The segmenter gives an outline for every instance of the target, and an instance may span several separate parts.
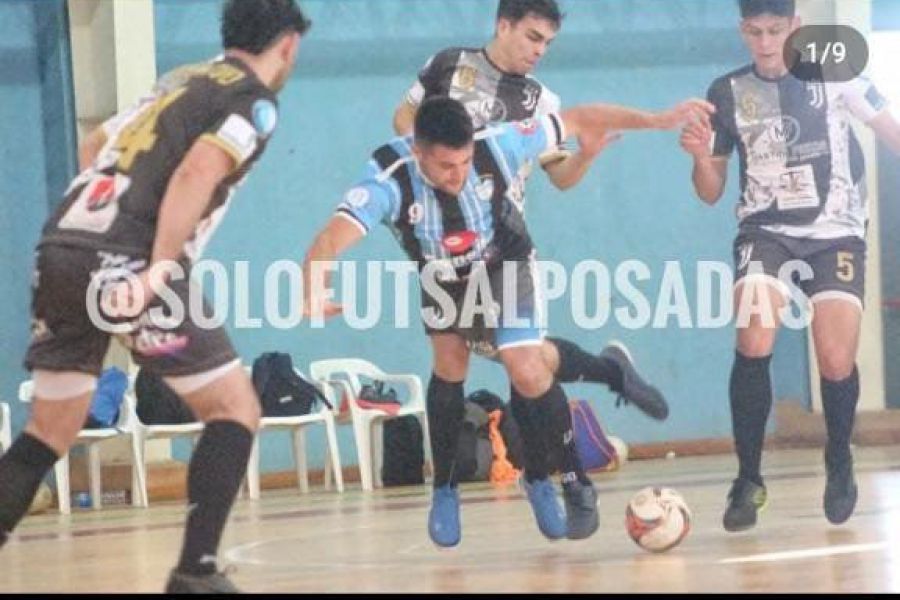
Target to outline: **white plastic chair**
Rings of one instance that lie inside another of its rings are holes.
[[[310,365],[310,376],[316,381],[325,384],[345,383],[349,406],[350,422],[353,428],[359,464],[361,482],[363,490],[371,491],[376,487],[382,487],[381,468],[383,463],[382,428],[384,421],[408,415],[415,415],[422,424],[425,459],[433,467],[424,393],[420,378],[412,374],[387,374],[369,361],[353,358],[317,360]],[[362,386],[360,377],[403,385],[408,389],[408,399],[395,415],[381,410],[360,407],[356,401],[360,394]]]
[[[6,452],[12,444],[11,426],[11,417],[10,408],[7,403],[0,403],[0,452]]]
[[[175,424],[146,424],[140,421],[135,409],[135,415],[136,429],[141,458],[143,467],[146,473],[146,465],[144,461],[146,454],[146,442],[155,439],[165,439],[188,438],[193,447],[204,429],[204,423],[199,421]],[[129,374],[129,390],[134,393],[137,372]],[[149,504],[148,500],[145,506]]]
[[[327,441],[325,463],[325,490],[330,489],[332,471],[338,492],[343,492],[344,488],[341,464],[336,433],[335,413],[323,404],[318,410],[307,415],[279,417],[265,416],[261,418],[259,429],[255,438],[247,468],[246,482],[248,495],[251,500],[260,498],[260,470],[259,439],[264,430],[285,430],[291,432],[293,441],[292,449],[298,477],[298,486],[301,493],[309,493],[308,465],[306,450],[306,439],[305,430],[308,426],[320,424],[324,426]],[[314,382],[332,405],[335,412],[338,407],[328,386]],[[249,374],[253,373],[251,367],[245,366]],[[300,376],[305,378],[299,370],[295,369]]]
[[[92,508],[99,509],[102,505],[101,464],[98,442],[121,436],[129,436],[131,443],[132,475],[132,506],[148,507],[146,480],[146,475],[140,438],[137,434],[138,424],[135,409],[135,400],[130,391],[126,391],[119,413],[118,421],[115,427],[81,430],[72,446],[86,445],[88,450],[88,475]],[[69,466],[69,457],[67,453],[53,466],[57,485],[58,506],[61,514],[70,514],[71,510]],[[30,403],[33,395],[33,380],[28,380],[19,385],[19,401],[25,403]]]

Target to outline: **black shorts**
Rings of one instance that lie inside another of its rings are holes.
[[[866,257],[867,246],[865,241],[855,236],[824,240],[794,238],[759,230],[749,230],[740,232],[734,243],[735,283],[739,283],[749,276],[753,277],[764,276],[777,279],[779,287],[787,294],[787,285],[792,284],[801,290],[812,302],[828,299],[843,299],[857,304],[862,308],[864,304]],[[805,265],[810,268],[804,275]]]
[[[100,375],[111,335],[116,335],[130,351],[136,363],[162,376],[184,376],[202,373],[234,361],[237,356],[226,333],[221,327],[202,328],[193,322],[189,308],[190,279],[173,280],[168,284],[184,308],[184,318],[163,323],[149,319],[149,311],[156,307],[167,307],[160,298],[155,298],[139,318],[127,320],[107,318],[98,307],[92,319],[88,309],[87,295],[92,277],[110,275],[99,288],[121,281],[122,269],[138,274],[147,267],[145,258],[74,247],[44,246],[38,253],[32,293],[32,340],[24,362],[27,370],[72,371]],[[129,329],[124,333],[111,334],[106,327],[96,323],[98,314],[104,321]],[[204,301],[204,316],[211,312]],[[99,297],[94,297],[95,307]]]
[[[515,281],[515,289],[505,289],[502,263],[487,271],[494,318],[493,322],[478,312],[464,322],[466,293],[469,286],[475,286],[474,275],[463,281],[439,284],[440,288],[449,295],[456,310],[455,319],[446,327],[433,327],[425,320],[424,326],[428,334],[453,333],[462,336],[474,352],[480,355],[493,358],[499,350],[519,346],[538,345],[544,340],[545,330],[535,277],[536,262],[531,260],[508,261],[509,269],[515,276],[507,275],[507,282]],[[438,315],[442,315],[440,304],[422,285],[422,309],[434,309]],[[507,304],[515,307],[515,314],[511,315],[503,311]],[[486,305],[488,299],[478,298],[478,303]],[[515,292],[515,299],[504,299]],[[474,289],[470,293],[472,298],[476,298]],[[482,264],[472,269],[484,268]]]

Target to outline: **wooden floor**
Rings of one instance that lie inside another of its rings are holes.
[[[231,578],[246,591],[259,592],[785,592],[900,592],[900,447],[856,449],[860,499],[855,516],[843,527],[829,526],[820,509],[825,476],[819,452],[807,450],[770,452],[764,457],[770,503],[754,531],[727,535],[721,528],[721,514],[735,464],[731,455],[630,462],[618,473],[595,475],[600,491],[601,530],[589,540],[548,542],[538,533],[526,501],[516,487],[498,490],[482,484],[463,488],[463,542],[454,550],[438,550],[428,541],[425,525],[429,497],[425,487],[399,488],[368,494],[353,489],[341,495],[319,491],[303,497],[288,490],[265,492],[261,501],[238,500],[222,545],[223,560],[237,567]],[[0,592],[159,592],[180,547],[184,508],[179,503],[159,503],[148,509],[115,508],[76,511],[70,518],[51,513],[28,518],[0,554]],[[623,527],[625,502],[636,490],[647,485],[670,485],[684,494],[694,514],[693,530],[682,545],[662,555],[647,554],[628,538]]]

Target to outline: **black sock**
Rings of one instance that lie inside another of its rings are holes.
[[[433,374],[427,392],[427,410],[434,468],[433,488],[437,488],[448,484],[455,485],[454,476],[456,455],[465,411],[463,382],[448,382]]]
[[[572,342],[564,339],[547,337],[547,340],[556,346],[559,356],[559,365],[555,376],[559,382],[564,383],[583,381],[606,384],[615,392],[620,391],[622,382],[622,374],[618,366],[611,361],[591,354]]]
[[[769,370],[771,356],[759,358],[748,358],[737,352],[730,379],[730,399],[734,440],[739,462],[739,472],[738,477],[762,485],[762,479],[760,470],[766,425],[772,405],[772,393]]]
[[[828,436],[827,454],[836,458],[844,458],[849,455],[849,446],[852,434],[860,391],[858,370],[855,366],[853,372],[847,379],[835,382],[821,377],[821,388],[824,416],[826,421]]]
[[[188,512],[182,552],[178,567],[179,571],[188,574],[203,575],[215,573],[217,567],[215,561],[221,537],[234,501],[246,472],[247,464],[255,435],[244,426],[234,421],[214,421],[206,424],[203,432],[193,452],[188,471]]]
[[[60,457],[56,452],[37,438],[28,433],[22,433],[0,459],[0,533],[10,533],[27,513],[43,479]]]
[[[536,400],[523,397],[511,385],[511,413],[518,426],[522,441],[524,465],[524,477],[528,483],[547,478],[550,474],[552,460],[547,442],[546,425],[540,415]]]
[[[566,395],[559,383],[555,383],[541,398],[533,401],[537,403],[539,414],[543,416],[542,420],[549,438],[550,456],[557,456],[557,463],[564,483],[577,480],[584,484],[589,484],[590,480],[584,471],[578,454],[574,436],[571,412]]]

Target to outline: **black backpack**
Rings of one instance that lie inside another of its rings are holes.
[[[421,425],[417,417],[413,414],[384,421],[383,426],[383,453],[382,482],[384,486],[411,485],[424,483],[423,469],[424,465],[424,437]]]
[[[465,413],[458,439],[455,470],[455,478],[457,482],[485,481],[489,479],[491,465],[493,460],[493,451],[489,435],[489,419],[488,412],[478,404],[466,398],[464,405]]]
[[[180,424],[196,422],[196,418],[189,406],[167,385],[161,377],[152,372],[142,368],[138,373],[135,383],[136,407],[137,416],[143,424]]]
[[[252,382],[259,398],[264,416],[278,417],[307,415],[311,412],[317,399],[322,401],[327,407],[332,408],[331,404],[315,386],[301,377],[294,369],[290,355],[278,352],[269,352],[261,355],[254,361],[252,369]]]

